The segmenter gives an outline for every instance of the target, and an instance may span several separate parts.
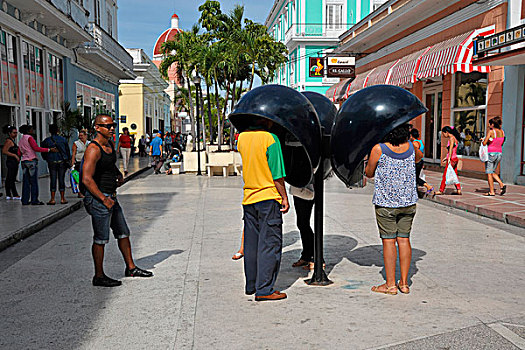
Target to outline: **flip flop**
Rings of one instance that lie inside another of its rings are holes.
[[[243,258],[244,255],[239,252],[236,253],[232,256],[232,260],[238,260],[242,258]]]
[[[483,196],[495,196],[495,194],[485,193],[484,192]]]
[[[505,185],[501,188],[500,195],[501,196],[503,196],[506,192],[507,186]]]

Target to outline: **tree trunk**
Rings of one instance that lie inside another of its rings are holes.
[[[252,62],[252,73],[250,81],[249,90],[247,91],[251,91],[253,85],[255,72],[255,62]],[[242,83],[241,85],[241,90],[242,88]]]
[[[210,144],[213,144],[214,137],[212,121],[211,104],[211,99],[210,88],[208,83],[206,83],[207,94],[208,110],[208,120],[209,124],[210,140]]]
[[[194,141],[196,137],[195,126],[195,119],[194,114],[193,99],[191,93],[191,87],[190,80],[191,79],[187,78],[188,91],[188,95],[190,107],[190,113],[191,131],[193,142],[192,150],[190,151],[195,151],[195,141]]]
[[[215,84],[214,82],[215,88],[215,94],[217,113],[217,134],[218,132],[217,138],[218,146],[218,150],[221,150],[220,146],[222,139],[220,131],[221,118],[220,99],[218,85],[217,77],[215,77]]]
[[[221,150],[221,146],[223,138],[224,124],[225,117],[228,104],[228,100],[230,96],[231,87],[229,83],[227,83],[226,86],[227,88],[225,98],[225,102],[221,117],[221,122],[219,126],[219,133],[220,137],[219,150]]]
[[[202,126],[201,128],[202,132],[203,144],[204,149],[206,149],[207,142],[206,141],[206,129],[205,124],[204,107],[205,107],[204,103],[204,99],[202,95],[202,89],[200,85],[199,88],[199,95],[200,109],[200,115],[201,119],[200,121]]]

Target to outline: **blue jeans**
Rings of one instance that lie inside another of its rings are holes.
[[[39,202],[38,195],[39,195],[38,182],[38,159],[23,161],[21,163],[23,174],[22,201],[22,204],[26,205],[30,203],[35,204]]]
[[[58,178],[59,190],[61,192],[65,191],[65,176],[68,166],[65,162],[48,162],[48,167],[50,174],[50,192],[56,192],[57,188],[57,180]]]
[[[253,204],[243,205],[244,219],[244,263],[246,283],[245,290],[247,294],[255,293],[256,296],[263,296],[272,294],[275,290],[273,288],[280,268],[282,248],[282,214],[280,211],[280,204],[275,200],[266,200]]]
[[[112,199],[115,203],[113,207],[109,209],[98,199],[94,197],[90,192],[86,191],[84,201],[84,205],[86,210],[91,217],[93,230],[94,232],[93,243],[100,245],[104,245],[109,242],[110,228],[113,232],[114,237],[117,239],[125,238],[130,236],[130,232],[125,219],[123,211],[115,195],[104,194]]]

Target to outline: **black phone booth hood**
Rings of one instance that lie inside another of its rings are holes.
[[[390,85],[376,85],[361,90],[352,95],[342,106],[333,125],[331,137],[331,157],[332,167],[336,175],[349,187],[353,184],[356,177],[352,176],[365,156],[370,152],[373,147],[395,128],[407,122],[428,111],[422,103],[416,96],[404,89]]]
[[[310,91],[305,91],[301,93],[305,95],[314,107],[318,116],[321,125],[324,129],[324,135],[328,135],[328,139],[331,133],[332,127],[336,118],[338,111],[336,107],[330,99],[323,95],[319,93]],[[323,177],[324,179],[328,178],[331,172],[332,168],[330,158],[327,154],[324,154],[322,160],[322,168],[324,173]],[[326,147],[329,148],[328,141]],[[329,149],[325,151],[328,153]],[[325,143],[325,140],[321,141]]]
[[[229,117],[231,122],[240,133],[255,125],[255,120],[259,118],[265,118],[274,122],[272,127],[269,131],[278,136],[282,146],[286,175],[285,181],[293,186],[303,187],[310,183],[316,170],[319,166],[321,155],[321,129],[319,119],[314,107],[306,97],[298,91],[282,85],[266,85],[253,89],[242,97]]]

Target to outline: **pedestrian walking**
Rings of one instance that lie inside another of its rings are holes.
[[[16,127],[7,125],[3,128],[3,132],[7,135],[7,140],[6,140],[2,149],[2,154],[6,155],[6,164],[7,172],[5,180],[6,200],[20,200],[21,198],[17,192],[16,183],[16,179],[18,172],[20,161],[20,157],[19,148],[16,142],[16,140],[18,133]]]
[[[142,269],[136,266],[133,259],[130,238],[130,231],[126,222],[123,211],[117,199],[117,187],[123,183],[123,175],[116,166],[117,156],[112,140],[115,132],[116,124],[109,115],[98,115],[95,120],[96,137],[90,144],[85,153],[83,164],[81,181],[83,185],[85,194],[84,203],[86,210],[91,217],[94,234],[92,248],[92,254],[94,262],[95,272],[92,282],[93,286],[114,287],[121,285],[121,281],[106,276],[103,269],[104,249],[109,240],[110,227],[114,236],[118,241],[118,246],[126,264],[125,277],[151,277],[154,273]]]
[[[161,160],[163,153],[163,144],[162,135],[159,131],[151,142],[150,147],[150,154],[153,158],[153,166],[155,170],[155,174],[160,174],[160,172],[157,168]]]
[[[485,171],[488,177],[489,191],[485,196],[495,196],[494,181],[498,182],[500,189],[500,195],[505,195],[507,187],[506,187],[496,172],[497,167],[501,160],[502,156],[502,147],[505,141],[505,134],[501,127],[502,123],[501,117],[494,117],[489,122],[489,128],[485,138],[482,143],[488,147],[488,154],[489,158],[487,162],[485,162]]]
[[[129,129],[126,127],[122,128],[123,132],[119,138],[119,142],[117,148],[117,154],[119,151],[121,155],[123,160],[124,176],[128,176],[128,170],[129,162],[131,154],[132,140],[129,134]]]
[[[19,149],[21,156],[21,164],[23,175],[22,198],[22,205],[43,205],[45,204],[38,199],[39,194],[38,181],[38,161],[36,152],[46,153],[59,151],[54,147],[48,148],[39,147],[36,142],[33,136],[34,131],[33,126],[25,124],[20,127],[20,131],[23,135],[19,143]]]
[[[410,236],[413,220],[416,213],[416,204],[418,199],[416,187],[416,165],[422,158],[424,154],[409,141],[409,126],[405,124],[396,128],[384,138],[384,142],[373,146],[365,171],[367,177],[375,179],[375,188],[373,198],[377,223],[383,247],[383,254],[386,276],[386,283],[371,288],[373,292],[395,295],[399,291],[408,295],[410,290],[408,284],[408,276],[411,260],[412,251],[410,243]],[[395,280],[396,261],[397,257],[396,242],[399,252],[401,278],[397,284]]]
[[[79,131],[78,141],[77,139],[73,144],[72,149],[72,154],[71,165],[76,171],[80,172],[81,161],[82,161],[86,149],[90,142],[88,140],[88,134],[87,130],[83,129]],[[79,192],[78,194],[78,198],[82,198],[85,196]]]
[[[421,161],[416,164],[416,180],[417,186],[424,186],[426,190],[426,195],[434,195],[434,187],[429,184],[421,177],[421,173],[423,169],[424,162],[422,158]],[[422,140],[420,140],[420,134],[418,129],[413,128],[409,131],[411,135],[410,140],[413,144],[415,148],[420,150],[424,155],[424,144]]]
[[[166,132],[164,139],[165,151],[168,154],[170,154],[172,145],[172,139],[171,134],[170,132]]]
[[[244,197],[242,202],[244,215],[244,265],[246,282],[245,291],[247,295],[255,294],[255,301],[278,300],[288,297],[285,293],[274,290],[274,285],[279,271],[282,251],[282,214],[288,212],[289,204],[284,182],[285,172],[282,150],[278,137],[269,132],[274,122],[264,118],[257,118],[254,126],[240,134],[238,146],[243,163]]]
[[[450,164],[457,177],[457,171],[458,161],[457,152],[459,140],[461,140],[461,137],[458,131],[454,128],[450,126],[446,126],[442,128],[441,132],[442,137],[448,139],[447,148],[447,155],[442,161],[445,167],[439,191],[435,192],[435,195],[443,195],[446,187],[447,173],[448,168]],[[462,194],[461,190],[461,186],[459,182],[454,184],[457,190],[452,194],[458,195]]]
[[[71,160],[71,156],[69,146],[67,140],[63,137],[59,135],[59,127],[55,124],[51,124],[49,127],[49,131],[51,135],[42,142],[42,146],[50,148],[53,147],[59,151],[55,153],[43,154],[44,161],[46,160],[50,174],[50,199],[47,205],[56,205],[55,196],[57,188],[57,180],[58,182],[58,186],[61,198],[61,204],[67,204],[68,202],[65,197],[65,175],[70,164]]]
[[[143,134],[139,140],[138,146],[139,150],[139,157],[144,157],[147,155],[146,152],[146,139],[144,135]]]

